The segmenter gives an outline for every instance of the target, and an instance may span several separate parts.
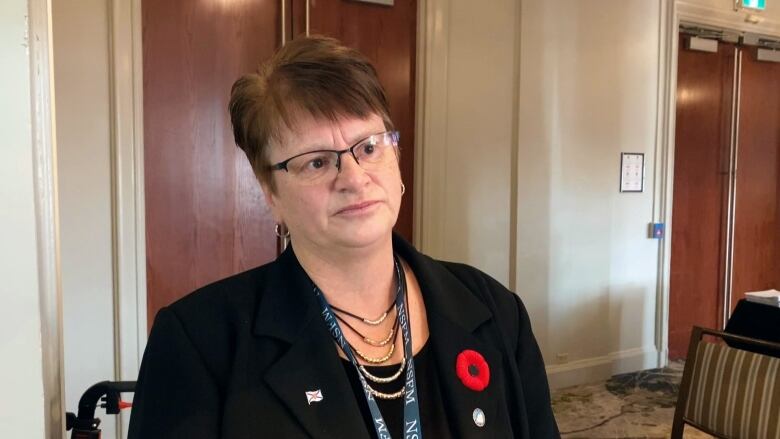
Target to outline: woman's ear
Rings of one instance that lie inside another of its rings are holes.
[[[274,219],[275,223],[283,223],[283,219],[279,211],[277,202],[277,198],[270,186],[266,183],[260,183],[261,189],[263,193],[266,204],[269,208]]]

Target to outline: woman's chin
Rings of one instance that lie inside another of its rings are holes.
[[[396,218],[386,209],[378,209],[370,215],[363,216],[337,217],[336,221],[331,222],[329,225],[335,233],[332,235],[343,247],[366,247],[371,246],[388,239],[392,236],[392,231]]]
[[[354,248],[368,248],[391,238],[392,234],[392,225],[384,224],[362,224],[348,230],[344,230],[345,233],[339,233],[338,240],[343,247]]]

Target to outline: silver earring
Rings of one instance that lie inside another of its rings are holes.
[[[289,238],[290,234],[289,230],[285,230],[286,233],[284,234],[281,233],[281,224],[277,223],[275,225],[275,234],[280,238]]]
[[[405,186],[403,182],[401,184],[401,194],[403,195],[405,192]]]

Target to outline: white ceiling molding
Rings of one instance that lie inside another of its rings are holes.
[[[746,32],[756,33],[774,36],[780,36],[780,19],[771,17],[764,11],[760,12],[744,10],[734,11],[733,8],[717,8],[710,6],[700,4],[690,0],[677,0],[676,8],[679,19],[683,22],[691,22],[723,28]],[[746,21],[748,15],[756,16],[760,19],[759,23],[753,24]]]

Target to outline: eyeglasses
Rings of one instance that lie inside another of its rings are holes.
[[[398,131],[388,131],[367,137],[357,142],[351,147],[341,150],[318,150],[302,153],[270,166],[271,170],[284,170],[303,183],[311,184],[335,178],[340,171],[342,155],[349,152],[358,164],[365,170],[369,171],[378,170],[386,167],[398,160],[397,148],[400,135]]]

